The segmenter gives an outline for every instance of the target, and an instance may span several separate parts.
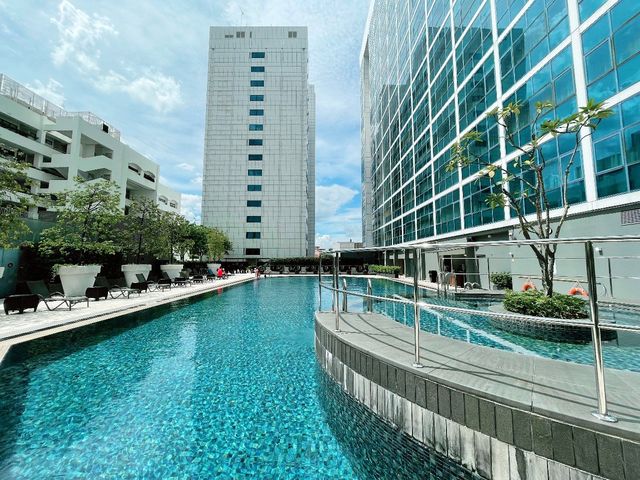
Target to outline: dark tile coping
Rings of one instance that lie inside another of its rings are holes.
[[[640,393],[640,374],[606,369],[610,409],[621,419],[616,425],[600,422],[590,415],[596,406],[593,367],[527,356],[469,344],[460,341],[421,332],[421,359],[425,368],[413,368],[413,330],[379,314],[341,314],[341,332],[334,332],[335,313],[317,313],[316,318],[316,335],[320,345],[338,358],[351,369],[419,406],[509,444],[590,473],[614,479],[635,480],[640,467],[640,411],[636,406]]]

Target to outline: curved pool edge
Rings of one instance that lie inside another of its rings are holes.
[[[55,325],[48,325],[9,337],[1,338],[0,343],[0,369],[8,357],[12,347],[34,340],[49,336],[58,334],[113,320],[137,313],[168,305],[172,303],[190,299],[196,299],[201,296],[253,281],[255,277],[252,275],[245,277],[231,280],[221,285],[216,283],[194,290],[188,290],[183,294],[157,299],[152,302],[139,303],[114,309],[106,312],[98,312],[92,316],[90,310],[88,315],[83,315],[75,319]],[[36,315],[48,312],[35,312],[31,315]]]
[[[640,448],[637,422],[630,433],[622,431],[638,420],[629,418],[627,409],[621,416],[621,425],[606,425],[590,421],[588,412],[593,409],[590,398],[585,399],[571,411],[571,402],[560,403],[566,412],[561,418],[546,410],[543,396],[554,396],[541,385],[533,385],[534,362],[530,361],[532,390],[516,399],[501,395],[506,391],[525,390],[509,371],[503,381],[512,383],[501,389],[486,381],[487,377],[505,367],[504,359],[528,358],[509,352],[497,352],[500,358],[492,372],[482,371],[472,363],[465,370],[459,369],[461,359],[475,349],[475,359],[492,354],[497,351],[483,347],[470,347],[462,342],[424,334],[423,349],[429,340],[441,347],[446,344],[452,346],[447,362],[435,359],[433,350],[424,352],[423,358],[426,368],[418,370],[411,367],[411,328],[393,325],[393,335],[385,338],[381,324],[386,317],[373,314],[341,314],[341,332],[334,331],[335,313],[316,313],[315,355],[323,370],[350,395],[374,413],[415,439],[423,445],[445,455],[485,478],[548,478],[589,478],[593,475],[608,478],[631,480],[640,469]],[[551,369],[564,362],[541,359],[540,365]],[[628,394],[630,403],[637,388],[629,386]],[[547,389],[562,390],[563,385],[546,385]],[[364,318],[365,326],[358,329],[357,322]],[[568,391],[575,386],[567,382],[564,386]],[[586,416],[575,412],[579,410],[588,409]],[[611,408],[617,410],[616,398]],[[588,367],[574,365],[580,370]]]

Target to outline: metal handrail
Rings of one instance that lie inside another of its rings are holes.
[[[592,324],[589,320],[582,321],[575,319],[571,320],[552,317],[542,317],[503,312],[494,312],[486,310],[477,310],[468,308],[434,304],[425,302],[416,302],[422,308],[461,314],[467,314],[504,320],[524,320],[543,324],[568,326],[588,328],[592,328]],[[414,301],[403,297],[390,297],[366,294],[354,291],[347,291],[347,295],[372,300],[414,305]],[[606,330],[616,330],[640,333],[640,326],[616,324],[614,323],[600,323],[599,328]],[[329,290],[334,291],[334,288],[322,282],[321,287]],[[337,289],[344,294],[344,290]]]

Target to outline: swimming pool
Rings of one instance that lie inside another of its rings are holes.
[[[575,344],[541,340],[510,333],[493,326],[487,317],[463,314],[422,310],[420,316],[421,328],[432,333],[471,343],[528,355],[534,355],[582,364],[593,364],[593,348],[591,343]],[[616,340],[602,342],[605,366],[613,368],[640,372],[640,334],[620,332]],[[405,284],[383,279],[372,279],[373,294],[386,297],[401,296],[413,299],[413,288]],[[389,302],[375,302],[373,307],[376,312],[382,313],[408,325],[413,325],[413,307]],[[422,296],[427,297],[426,301],[435,304],[471,308],[487,308],[489,302],[467,301],[438,298],[434,292],[423,290]],[[366,294],[366,278],[350,277],[347,281],[349,290]],[[364,303],[363,298],[349,296],[348,305],[349,310],[354,312],[363,311]],[[616,318],[622,323],[637,324],[638,318],[619,312]],[[323,290],[323,308],[327,310],[331,308],[331,301],[328,290]],[[605,315],[613,319],[611,311],[604,311]],[[328,277],[322,281],[331,282]]]
[[[164,307],[38,341],[13,349],[0,374],[0,478],[22,479],[61,478],[291,478],[318,479],[417,478],[469,479],[477,477],[442,456],[419,447],[413,440],[391,428],[346,395],[317,368],[313,350],[313,314],[317,307],[317,281],[312,278],[272,278],[242,285],[197,299],[180,301]]]

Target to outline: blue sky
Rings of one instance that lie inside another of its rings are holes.
[[[163,181],[183,193],[183,214],[199,222],[206,87],[208,31],[209,25],[305,25],[309,27],[310,80],[317,88],[317,206],[316,243],[328,248],[337,240],[361,238],[360,168],[359,56],[369,0],[266,0],[220,1],[138,0],[126,2],[100,2],[85,0],[0,0],[0,71],[71,111],[91,111],[122,131],[122,140],[160,164]]]

